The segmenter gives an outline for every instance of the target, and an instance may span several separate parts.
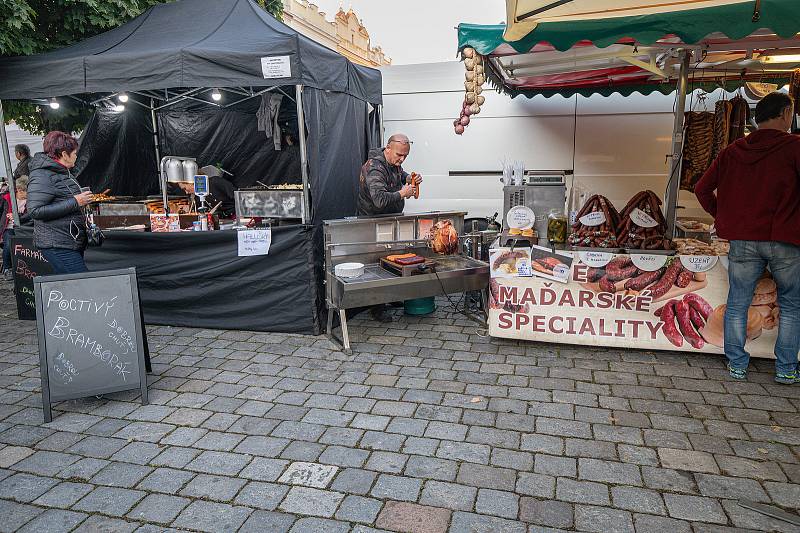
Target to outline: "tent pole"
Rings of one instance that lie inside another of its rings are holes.
[[[155,100],[151,96],[150,101],[150,106],[151,122],[153,130],[153,137],[155,156],[155,162],[157,167],[159,183],[162,194],[162,198],[164,205],[165,213],[168,214],[168,206],[166,185],[163,180],[161,162],[157,121],[155,111]]]
[[[379,104],[378,107],[380,126],[380,147],[384,146],[385,130],[384,125],[384,121],[383,104]]]
[[[683,139],[685,108],[689,77],[690,51],[685,49],[680,52],[681,65],[677,91],[678,91],[675,112],[672,140],[672,151],[670,175],[665,201],[666,206],[667,238],[674,237],[677,214],[677,206],[679,187],[681,180]]]
[[[15,227],[19,227],[20,223],[17,203],[15,186],[11,164],[11,160],[8,145],[8,141],[2,104],[2,100],[0,100],[0,131],[0,142],[2,145],[3,159],[6,172],[6,180],[8,184],[14,223]]]
[[[298,129],[298,135],[300,148],[301,162],[301,171],[303,187],[303,224],[308,224],[310,220],[310,195],[308,169],[305,121],[302,97],[303,91],[303,85],[297,84],[295,88]]]

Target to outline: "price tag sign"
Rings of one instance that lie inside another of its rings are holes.
[[[554,275],[558,280],[566,282],[568,280],[570,272],[570,268],[564,265],[557,265],[553,270]]]
[[[717,263],[719,258],[716,256],[705,256],[691,255],[689,256],[680,256],[681,263],[689,271],[697,273],[706,272],[712,269]]]
[[[630,214],[630,218],[632,222],[640,227],[649,228],[657,226],[658,222],[652,217],[643,211],[637,208],[635,208]]]
[[[596,212],[591,212],[579,218],[580,222],[585,226],[598,226],[606,222],[606,218],[604,213],[600,211]]]
[[[517,269],[517,275],[520,277],[533,277],[533,272],[531,267],[530,260],[526,258],[522,258],[517,261],[516,265]]]
[[[641,270],[647,272],[651,272],[656,271],[665,266],[668,257],[666,255],[652,254],[631,254],[630,257],[634,265]]]
[[[582,263],[592,267],[598,268],[606,266],[610,262],[613,257],[613,254],[608,252],[584,251],[578,253]]]
[[[265,79],[288,78],[292,77],[291,68],[290,56],[273,56],[271,57],[261,57],[261,62],[262,74]]]
[[[260,229],[242,230],[238,231],[238,257],[268,255],[271,243],[271,228]]]

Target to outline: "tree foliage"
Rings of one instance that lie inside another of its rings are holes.
[[[0,0],[0,57],[36,54],[64,47],[119,26],[141,14],[150,7],[165,0]],[[74,132],[82,129],[91,112],[89,108],[80,106],[78,102],[71,103],[63,102],[59,110],[26,102],[4,102],[5,120],[14,120],[25,130],[34,133],[42,133],[55,129]],[[258,0],[259,4],[278,19],[282,21],[283,0]]]

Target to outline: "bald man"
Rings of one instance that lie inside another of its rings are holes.
[[[360,185],[358,214],[364,216],[371,216],[389,214],[398,214],[403,212],[406,199],[413,197],[413,187],[410,183],[409,174],[403,171],[402,166],[410,151],[411,143],[405,134],[394,134],[389,139],[385,148],[371,151],[368,159],[362,167],[360,175]]]

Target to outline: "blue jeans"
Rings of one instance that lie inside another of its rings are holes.
[[[87,272],[88,269],[84,261],[83,251],[72,250],[57,248],[40,249],[42,254],[48,262],[53,267],[53,274],[69,274]]]
[[[797,371],[800,346],[800,247],[785,243],[765,241],[731,241],[729,257],[729,290],[724,325],[724,350],[731,366],[737,368],[747,368],[750,356],[745,349],[747,316],[757,282],[768,265],[778,290],[778,304],[780,311],[778,338],[775,346],[776,366],[776,373],[789,373]]]

